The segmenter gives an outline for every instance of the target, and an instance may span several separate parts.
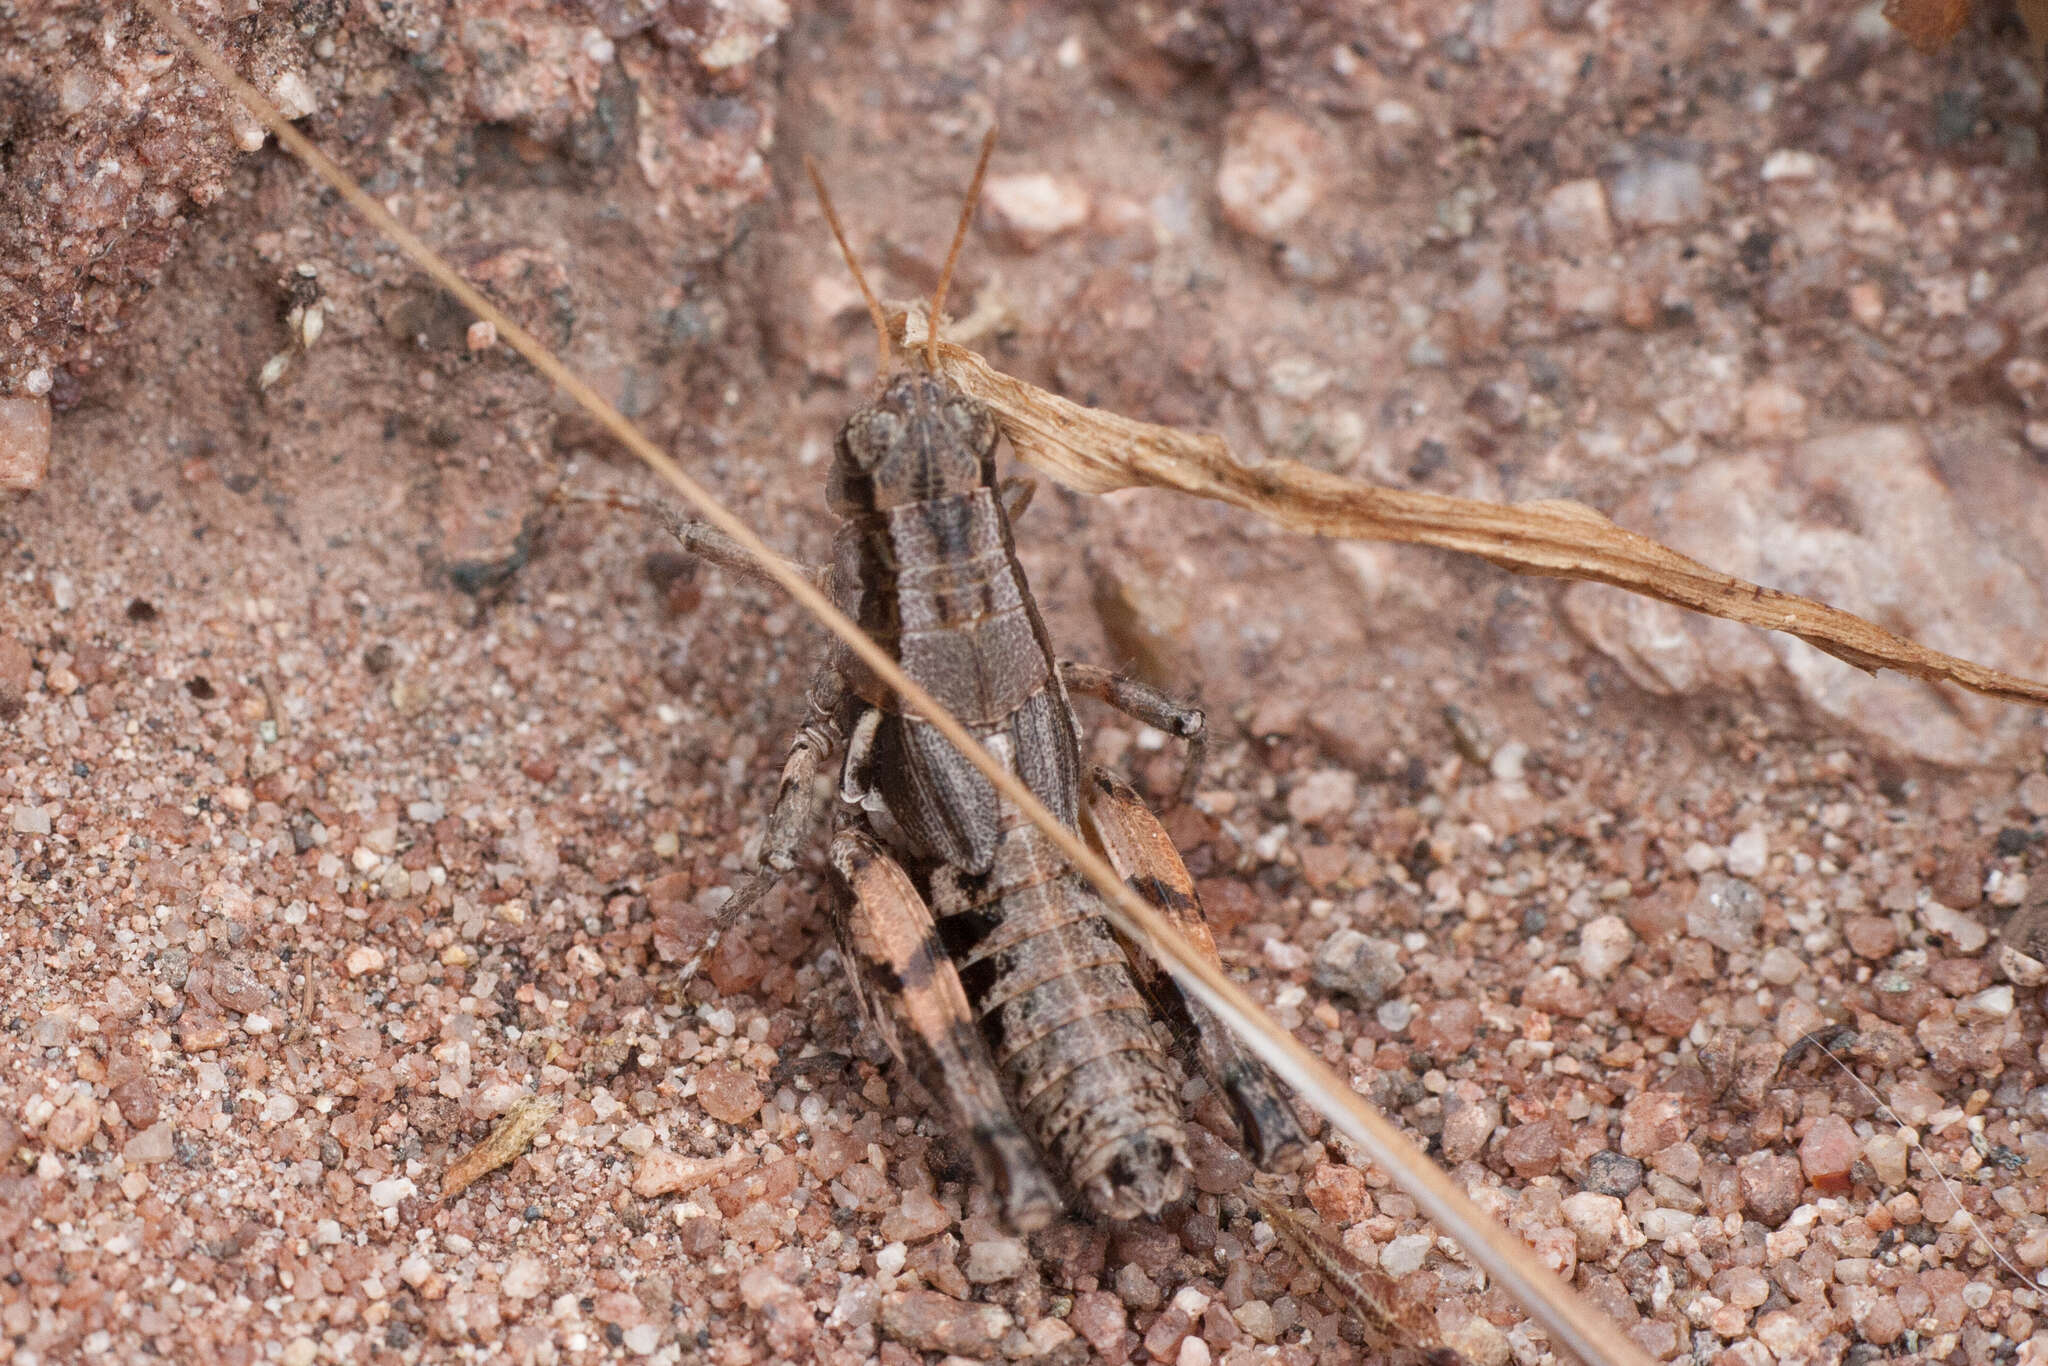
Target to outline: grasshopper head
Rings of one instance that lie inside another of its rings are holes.
[[[929,373],[904,371],[891,378],[881,393],[850,416],[838,435],[828,493],[832,508],[843,516],[874,512],[993,485],[997,427],[990,410],[949,382]]]

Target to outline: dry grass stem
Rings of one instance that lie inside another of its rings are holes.
[[[936,347],[940,371],[993,409],[1018,455],[1051,478],[1082,493],[1101,493],[1132,486],[1165,488],[1246,508],[1292,530],[1322,536],[1413,543],[1478,556],[1512,572],[1602,583],[1702,613],[1792,635],[1868,673],[1887,668],[1925,680],[1952,682],[1998,700],[2048,706],[2048,686],[1930,649],[1845,610],[1728,576],[1615,523],[1582,503],[1557,499],[1505,505],[1432,493],[1386,488],[1326,473],[1286,459],[1242,464],[1219,436],[1155,425],[1073,402],[994,369],[979,354],[941,340]],[[897,311],[890,323],[906,349],[925,345],[923,317]]]

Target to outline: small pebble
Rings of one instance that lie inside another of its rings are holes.
[[[1800,1165],[1808,1182],[1823,1191],[1838,1192],[1848,1189],[1850,1174],[1859,1152],[1859,1140],[1846,1120],[1834,1115],[1826,1115],[1816,1121],[1799,1144],[1798,1153]]]
[[[1748,881],[1716,873],[1707,873],[1700,878],[1697,891],[1686,912],[1686,932],[1727,952],[1745,952],[1754,948],[1762,913],[1762,897]]]
[[[1500,1121],[1500,1107],[1493,1101],[1462,1102],[1452,1095],[1445,1098],[1443,1128],[1440,1140],[1446,1162],[1454,1164],[1475,1158],[1482,1152]]]
[[[968,1243],[964,1270],[968,1280],[975,1284],[991,1284],[1015,1279],[1024,1274],[1031,1264],[1028,1248],[1022,1240],[1012,1237],[996,1237]]]
[[[1556,1125],[1546,1120],[1514,1126],[1498,1143],[1496,1151],[1514,1170],[1517,1176],[1525,1179],[1549,1174],[1557,1169],[1561,1145]]]
[[[1789,986],[1796,982],[1805,974],[1806,964],[1798,954],[1782,946],[1773,946],[1765,954],[1759,966],[1759,973],[1763,980],[1772,985],[1782,987]]]
[[[989,177],[983,191],[982,204],[996,228],[1022,250],[1035,250],[1047,241],[1088,221],[1091,205],[1087,190],[1073,178],[1040,172]]]
[[[0,491],[28,492],[39,487],[48,475],[52,435],[51,405],[47,396],[0,397]]]
[[[1692,1231],[1696,1216],[1685,1210],[1651,1205],[1637,1216],[1637,1222],[1645,1238],[1652,1242],[1661,1243]]]
[[[1762,1224],[1772,1228],[1782,1223],[1797,1205],[1804,1184],[1799,1161],[1787,1153],[1764,1151],[1746,1155],[1737,1164],[1739,1188],[1746,1206]]]
[[[697,1076],[697,1100],[707,1114],[725,1124],[739,1124],[752,1117],[760,1108],[765,1098],[760,1088],[751,1075],[721,1063],[704,1068]]]
[[[1165,1300],[1157,1284],[1135,1263],[1125,1262],[1115,1271],[1114,1284],[1117,1293],[1126,1308],[1143,1311],[1157,1308]]]
[[[1969,1023],[2003,1020],[2012,1014],[2015,1007],[2015,997],[2012,985],[2001,984],[1966,997],[1956,1005],[1956,1019]]]
[[[1212,1194],[1226,1194],[1237,1190],[1255,1174],[1250,1162],[1235,1148],[1200,1125],[1189,1125],[1187,1132],[1187,1147],[1193,1183],[1198,1190]]]
[[[2027,988],[2037,988],[2048,983],[2048,964],[2007,943],[2000,943],[1996,950],[1996,961],[1999,971],[2014,985]]]
[[[1776,1310],[1760,1315],[1752,1330],[1760,1343],[1769,1350],[1778,1362],[1794,1362],[1812,1359],[1815,1342],[1815,1333],[1800,1316],[1787,1310]]]
[[[1377,1005],[1400,983],[1406,974],[1400,963],[1398,946],[1386,940],[1371,938],[1353,929],[1343,928],[1330,935],[1316,951],[1313,960],[1313,982],[1325,990],[1346,995],[1363,1005]]]
[[[1888,917],[1861,915],[1848,917],[1842,924],[1842,934],[1851,951],[1863,959],[1874,961],[1888,958],[1898,947],[1898,936],[1896,928]]]
[[[1760,876],[1767,866],[1769,850],[1766,831],[1760,826],[1750,826],[1730,841],[1725,858],[1726,871],[1736,877],[1750,879]]]
[[[1622,1201],[1615,1196],[1591,1191],[1579,1191],[1563,1199],[1562,1208],[1568,1224],[1578,1238],[1581,1259],[1596,1261],[1605,1257],[1611,1250],[1626,1246],[1628,1220]]]
[[[1098,1356],[1106,1356],[1122,1347],[1128,1321],[1123,1302],[1113,1293],[1097,1290],[1077,1293],[1067,1321],[1094,1350]]]
[[[966,1302],[932,1290],[908,1290],[886,1294],[881,1301],[880,1324],[885,1336],[916,1351],[948,1353],[986,1360],[999,1354],[999,1344],[1015,1322],[1011,1313],[999,1306]]]
[[[500,1291],[512,1299],[531,1299],[544,1291],[548,1282],[548,1272],[544,1263],[538,1258],[528,1255],[514,1256],[500,1277]]]
[[[1272,1307],[1268,1301],[1255,1299],[1247,1301],[1233,1310],[1232,1315],[1239,1328],[1256,1341],[1263,1343],[1273,1343],[1278,1338],[1280,1329]],[[1381,1261],[1382,1270],[1386,1268],[1384,1252]]]
[[[381,1209],[393,1207],[417,1193],[416,1185],[408,1178],[398,1177],[378,1181],[371,1186],[370,1195],[373,1205]]]
[[[1579,967],[1586,976],[1595,980],[1604,980],[1629,961],[1635,950],[1636,938],[1626,921],[1615,915],[1604,915],[1589,922],[1580,930]]]
[[[1706,184],[1699,165],[1646,146],[1635,150],[1633,156],[1610,174],[1606,181],[1610,211],[1617,220],[1630,227],[1649,228],[1678,226],[1698,219],[1706,210]]]
[[[1750,385],[1744,392],[1742,399],[1742,415],[1745,434],[1754,439],[1768,441],[1796,439],[1806,433],[1807,401],[1797,390],[1780,381],[1766,379]]]
[[[1646,1092],[1632,1098],[1624,1105],[1621,1116],[1621,1154],[1629,1158],[1646,1158],[1686,1138],[1688,1129],[1680,1096],[1666,1092]]]
[[[349,951],[344,960],[344,968],[352,979],[380,971],[385,967],[386,959],[382,950],[372,945],[359,945]]]
[[[1470,999],[1455,997],[1430,1002],[1413,1024],[1411,1034],[1416,1047],[1440,1063],[1448,1063],[1471,1048],[1476,1040],[1480,1017],[1478,1005]]]
[[[1398,1280],[1420,1269],[1434,1244],[1433,1238],[1425,1233],[1395,1237],[1381,1251],[1379,1266],[1384,1273]]]
[[[1321,198],[1324,188],[1320,166],[1326,152],[1321,134],[1299,117],[1276,109],[1260,108],[1229,125],[1214,185],[1223,217],[1236,230],[1257,238],[1274,239],[1298,222]]]
[[[1699,1149],[1691,1142],[1680,1142],[1657,1152],[1650,1161],[1655,1174],[1664,1178],[1664,1186],[1688,1189],[1697,1185],[1703,1173],[1703,1160]],[[1675,1198],[1666,1198],[1664,1203],[1679,1203]]]
[[[1946,940],[1961,954],[1973,954],[1982,950],[1990,940],[1989,931],[1978,921],[1937,901],[1929,901],[1919,909],[1919,921],[1930,932]]]
[[[1770,153],[1760,169],[1760,178],[1766,183],[1813,180],[1820,174],[1821,162],[1813,153],[1798,149],[1780,148]]]
[[[60,1152],[76,1152],[84,1148],[100,1130],[100,1106],[90,1093],[74,1093],[47,1121],[43,1130],[44,1141]]]
[[[1304,827],[1320,826],[1348,816],[1357,803],[1357,777],[1353,772],[1341,769],[1321,769],[1310,774],[1296,783],[1286,799],[1289,817]]]
[[[123,1160],[133,1166],[161,1163],[170,1159],[174,1151],[174,1130],[170,1121],[162,1121],[140,1131],[128,1140],[122,1151]]]
[[[919,1242],[943,1232],[953,1224],[953,1216],[930,1193],[920,1188],[913,1187],[904,1191],[898,1208],[883,1216],[878,1232],[885,1241]]]
[[[1552,251],[1571,257],[1584,257],[1611,249],[1614,241],[1613,226],[1609,216],[1606,191],[1597,179],[1586,178],[1566,182],[1555,187],[1545,196],[1540,210],[1546,243]]]
[[[708,1158],[689,1158],[659,1147],[646,1151],[636,1168],[632,1183],[633,1193],[645,1198],[692,1190],[735,1166],[748,1157],[741,1148],[721,1156]]]

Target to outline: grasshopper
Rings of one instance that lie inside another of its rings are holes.
[[[842,647],[818,669],[768,817],[757,868],[722,907],[705,946],[683,969],[690,974],[731,926],[788,871],[816,824],[815,782],[828,756],[842,750],[837,829],[827,858],[837,885],[833,925],[865,1018],[904,1069],[940,1102],[1013,1230],[1042,1229],[1070,1202],[1111,1221],[1154,1216],[1187,1194],[1188,1151],[1172,1072],[1152,1029],[1159,1019],[1230,1107],[1253,1161],[1271,1172],[1298,1168],[1310,1142],[1272,1074],[1207,1010],[1109,926],[1098,895],[1035,828],[925,720],[904,711],[888,686]],[[1204,714],[1129,676],[1057,657],[1015,552],[1011,523],[1029,500],[1031,484],[996,480],[997,427],[989,410],[927,365],[888,376],[889,331],[815,168],[807,164],[822,207],[875,320],[883,351],[878,393],[850,415],[836,439],[827,497],[841,520],[831,567],[794,567],[821,585],[1070,828],[1083,828],[1123,878],[1214,964],[1218,957],[1193,881],[1165,830],[1132,787],[1101,767],[1083,768],[1071,694],[1086,694],[1189,744],[1181,794],[1192,790],[1206,740]],[[1425,1312],[1267,1195],[1253,1197],[1380,1342],[1455,1363]],[[759,575],[755,560],[705,524],[677,524],[678,541],[701,558],[735,572]],[[995,138],[988,135],[929,314],[935,326]]]
[[[813,781],[829,752],[844,747],[839,793],[844,815],[829,856],[841,889],[835,927],[867,1015],[904,1067],[944,1100],[1014,1228],[1042,1228],[1064,1204],[1045,1159],[1087,1211],[1116,1220],[1151,1215],[1185,1195],[1187,1158],[1171,1073],[1153,1037],[1149,1003],[1171,1022],[1231,1106],[1260,1165],[1295,1166],[1307,1140],[1270,1074],[1160,971],[1139,965],[1104,920],[1097,896],[929,723],[904,713],[886,684],[841,650],[817,674],[767,822],[759,869],[722,909],[718,934],[789,870],[813,823]],[[1010,520],[1029,498],[1029,484],[999,485],[995,475],[996,423],[987,408],[929,370],[895,374],[847,420],[837,439],[827,498],[842,519],[832,568],[806,571],[975,732],[1071,828],[1085,815],[1119,871],[1214,955],[1198,901],[1168,837],[1129,787],[1100,770],[1084,774],[1070,693],[1086,693],[1190,743],[1189,782],[1199,766],[1205,718],[1140,681],[1057,658],[1014,550]],[[707,528],[685,528],[684,544],[727,568],[752,565]],[[952,248],[956,255],[975,201],[973,188]]]

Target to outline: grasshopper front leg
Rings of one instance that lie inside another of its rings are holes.
[[[983,1180],[999,1194],[1009,1226],[1023,1233],[1043,1227],[1059,1213],[1064,1204],[1011,1107],[956,970],[939,938],[933,915],[907,874],[872,838],[849,829],[834,838],[829,861],[844,887],[834,922],[864,1016],[883,1037],[900,1065],[952,1112],[956,1132],[967,1136]]]
[[[1233,1034],[1201,1004],[1188,999],[1166,971],[1144,953],[1130,953],[1135,975],[1184,1048],[1190,1050],[1212,1086],[1228,1100],[1255,1163],[1266,1170],[1286,1171],[1300,1165],[1308,1140],[1274,1077],[1262,1063],[1245,1052]],[[1086,830],[1126,883],[1164,915],[1191,945],[1213,963],[1221,963],[1192,879],[1168,835],[1131,787],[1103,768],[1093,767],[1086,785]]]
[[[679,968],[679,980],[687,984],[728,932],[794,867],[797,854],[818,824],[814,787],[819,767],[840,741],[839,716],[846,690],[844,676],[830,662],[815,675],[808,693],[806,717],[791,741],[774,801],[764,831],[756,866],[740,883],[730,898],[717,909],[711,930],[701,948]]]

